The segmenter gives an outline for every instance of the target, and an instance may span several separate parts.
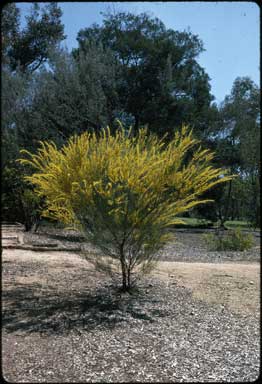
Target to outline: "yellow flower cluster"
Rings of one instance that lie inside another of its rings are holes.
[[[112,229],[117,228],[117,234],[136,228],[144,228],[152,223],[161,227],[166,227],[177,222],[176,216],[198,204],[208,202],[200,199],[201,194],[210,188],[220,183],[228,181],[233,176],[225,176],[225,170],[214,168],[211,164],[213,155],[210,151],[201,149],[197,140],[193,138],[192,132],[185,126],[175,134],[173,140],[166,143],[164,138],[160,140],[145,129],[141,129],[137,137],[133,137],[131,130],[127,131],[121,126],[113,136],[109,128],[103,129],[100,135],[88,133],[72,137],[62,149],[58,150],[54,143],[41,142],[41,147],[36,155],[23,150],[22,152],[29,157],[18,160],[24,164],[29,164],[34,167],[35,173],[25,178],[34,184],[37,195],[45,196],[47,208],[42,215],[67,223],[81,223],[81,215],[86,215],[95,221],[98,210],[101,217]],[[193,156],[185,162],[185,155],[195,147]]]

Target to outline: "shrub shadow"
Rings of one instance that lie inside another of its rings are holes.
[[[35,233],[29,233],[29,235],[37,236],[38,238],[42,238],[45,240],[53,239],[54,240],[71,242],[76,243],[81,243],[86,241],[86,240],[83,235],[79,234],[71,234],[65,233],[65,234],[61,232],[60,233],[46,232],[39,232]]]
[[[3,306],[2,309],[2,327],[8,332],[35,332],[57,334],[67,334],[70,330],[86,331],[90,331],[100,326],[111,328],[122,322],[129,321],[133,319],[153,322],[155,318],[166,316],[167,312],[157,309],[157,302],[154,298],[154,304],[150,299],[150,295],[146,295],[145,291],[142,287],[134,294],[131,295],[127,293],[122,296],[115,286],[104,285],[100,287],[88,290],[84,288],[82,292],[69,291],[59,292],[50,286],[43,291],[43,285],[36,283],[31,284],[16,284],[2,293]]]
[[[81,243],[86,241],[84,237],[80,235],[73,235],[64,234],[66,235],[60,234],[53,234],[49,233],[44,235],[46,235],[46,237],[57,240],[62,241],[74,242]]]

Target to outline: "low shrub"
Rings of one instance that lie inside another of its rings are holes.
[[[203,235],[206,243],[209,249],[215,251],[242,251],[250,249],[254,244],[254,240],[252,234],[247,234],[243,232],[238,228],[233,230],[229,230],[225,235],[222,235],[220,231],[215,234],[207,234]]]
[[[80,230],[85,238],[94,245],[100,248],[102,255],[98,263],[105,262],[106,271],[110,274],[111,265],[122,271],[122,290],[128,290],[132,287],[136,272],[148,272],[157,262],[159,251],[170,238],[168,228],[182,221],[176,217],[197,206],[211,201],[201,199],[202,194],[208,189],[232,179],[223,168],[215,168],[211,165],[214,154],[207,150],[203,150],[186,125],[182,127],[181,132],[176,131],[173,138],[167,142],[143,128],[134,136],[131,127],[128,131],[121,125],[114,135],[108,127],[97,134],[86,132],[79,136],[74,136],[59,150],[54,143],[41,143],[41,148],[34,154],[24,150],[20,152],[26,156],[18,162],[29,166],[36,172],[24,178],[34,186],[38,197],[45,199],[45,209],[41,216],[53,219]],[[112,258],[112,263],[107,262]]]

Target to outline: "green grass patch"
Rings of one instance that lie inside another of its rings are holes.
[[[183,224],[175,225],[176,228],[207,228],[214,227],[214,228],[218,227],[219,223],[220,222],[213,222],[209,220],[197,218],[180,217],[177,219],[181,219],[185,223]],[[226,221],[224,225],[228,229],[236,229],[238,228],[242,230],[248,230],[252,229],[252,225],[249,222],[245,221],[237,220],[233,220],[235,221]]]
[[[206,228],[214,226],[212,225],[214,224],[210,221],[205,219],[193,218],[183,217],[179,217],[177,218],[181,220],[185,223],[183,224],[179,224],[174,226],[177,228]]]
[[[239,221],[235,220],[233,221],[226,221],[225,224],[226,228],[232,229],[234,228],[249,229],[251,228],[251,224],[246,221]]]

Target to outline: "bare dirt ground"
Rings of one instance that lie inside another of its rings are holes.
[[[3,301],[3,330],[2,337],[3,357],[2,366],[5,379],[10,382],[133,382],[240,381],[256,380],[259,372],[259,282],[260,268],[258,262],[224,263],[196,263],[161,261],[153,274],[138,282],[138,289],[132,295],[120,294],[110,278],[95,270],[92,265],[74,252],[40,252],[5,248],[2,255]]]
[[[160,262],[156,270],[155,274],[170,284],[170,277],[172,276],[178,285],[182,285],[191,290],[194,297],[205,301],[209,303],[219,304],[227,306],[233,311],[242,312],[254,312],[259,308],[260,300],[260,264],[247,264],[227,263],[221,264],[173,262]]]

